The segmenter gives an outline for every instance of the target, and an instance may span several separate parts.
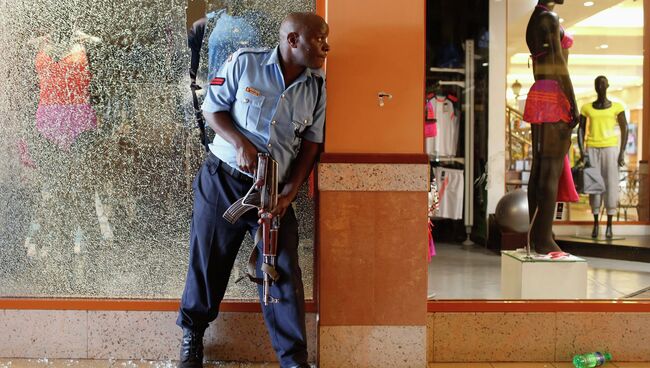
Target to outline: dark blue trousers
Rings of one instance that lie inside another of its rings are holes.
[[[247,231],[254,237],[258,227],[256,210],[248,211],[234,226],[223,219],[222,215],[231,204],[246,194],[252,184],[252,178],[234,178],[216,157],[211,154],[200,169],[193,183],[194,195],[194,202],[190,236],[190,252],[189,267],[177,322],[179,326],[199,331],[205,330],[210,322],[217,318],[220,304],[224,296],[231,271],[241,244]],[[272,345],[283,368],[307,363],[307,353],[305,319],[304,294],[301,273],[298,262],[298,224],[291,205],[281,220],[278,242],[277,268],[281,278],[271,287],[271,295],[281,300],[278,304],[262,305],[263,314]],[[260,269],[262,259],[260,255],[257,267],[258,277],[262,276]],[[258,292],[262,297],[262,287],[258,286]],[[256,246],[261,250],[261,242]]]

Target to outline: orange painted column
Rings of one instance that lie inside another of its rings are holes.
[[[318,169],[319,199],[318,299],[319,303],[319,367],[418,367],[426,365],[427,223],[426,211],[429,174],[428,160],[423,151],[423,120],[425,57],[425,2],[420,0],[399,2],[380,0],[327,0],[325,11],[330,28],[330,52],[327,65],[327,82],[328,100],[325,150]]]

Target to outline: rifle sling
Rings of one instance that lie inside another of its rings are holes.
[[[257,231],[255,237],[254,246],[249,257],[247,268],[247,275],[251,281],[261,285],[264,279],[256,277],[256,266],[260,251],[257,245],[262,237],[262,227],[260,226]],[[264,262],[261,267],[262,272],[268,274],[272,278],[275,283],[279,278],[279,274],[275,268],[275,267]]]

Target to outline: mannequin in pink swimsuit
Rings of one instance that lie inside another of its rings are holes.
[[[523,119],[532,124],[533,161],[528,191],[529,212],[531,221],[530,232],[530,249],[541,254],[562,251],[553,239],[552,226],[556,201],[577,201],[578,197],[571,178],[567,155],[571,142],[571,132],[578,122],[579,116],[572,84],[567,68],[568,50],[574,41],[560,25],[559,18],[553,11],[555,5],[563,4],[564,0],[540,0],[534,10],[527,27],[526,40],[532,59],[535,82],[528,95]]]

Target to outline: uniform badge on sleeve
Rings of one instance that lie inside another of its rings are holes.
[[[225,82],[225,78],[218,77],[214,77],[210,82],[210,85],[213,86],[220,86],[224,84]]]

